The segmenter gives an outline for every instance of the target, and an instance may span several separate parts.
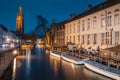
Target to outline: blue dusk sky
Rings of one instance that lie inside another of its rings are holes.
[[[29,33],[35,28],[37,24],[36,19],[36,15],[41,15],[48,20],[49,24],[54,20],[58,22],[62,21],[70,17],[68,16],[72,13],[78,14],[86,10],[87,10],[87,8],[88,4],[92,4],[94,6],[107,0],[0,0],[0,24],[2,24],[9,29],[14,30],[15,32],[16,28],[16,20],[17,12],[19,11],[19,7],[21,3],[23,7],[24,21],[24,25],[25,33]]]

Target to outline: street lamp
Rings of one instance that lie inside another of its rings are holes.
[[[15,55],[17,55],[17,50],[14,50],[13,53]]]
[[[10,38],[5,39],[8,41],[6,42],[10,42]]]

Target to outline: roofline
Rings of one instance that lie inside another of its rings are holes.
[[[106,1],[93,7],[91,10],[87,10],[77,15],[71,19],[70,20],[68,19],[67,23],[71,22],[78,19],[89,15],[100,11],[113,6],[120,3],[120,0],[111,0],[109,1],[110,0]],[[108,5],[104,5],[107,4],[107,2],[109,2],[112,1],[111,4]],[[96,9],[98,10],[93,10]],[[102,4],[102,8],[101,6]]]

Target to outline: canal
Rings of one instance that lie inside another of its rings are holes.
[[[60,59],[49,55],[49,52],[45,51],[45,49],[43,48],[37,48],[33,50],[28,49],[20,51],[22,52],[20,53],[23,54],[15,58],[14,59],[10,66],[2,78],[2,80],[110,80],[110,79],[103,76],[95,73],[85,68],[84,65],[75,65],[73,64]]]

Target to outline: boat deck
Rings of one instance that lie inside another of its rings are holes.
[[[118,70],[118,69],[107,66],[100,63],[99,63],[92,61],[88,60],[84,62],[94,66],[106,71],[120,75],[120,70]]]
[[[78,62],[83,60],[80,58],[75,57],[67,54],[64,54],[66,55],[62,55],[65,57]]]

